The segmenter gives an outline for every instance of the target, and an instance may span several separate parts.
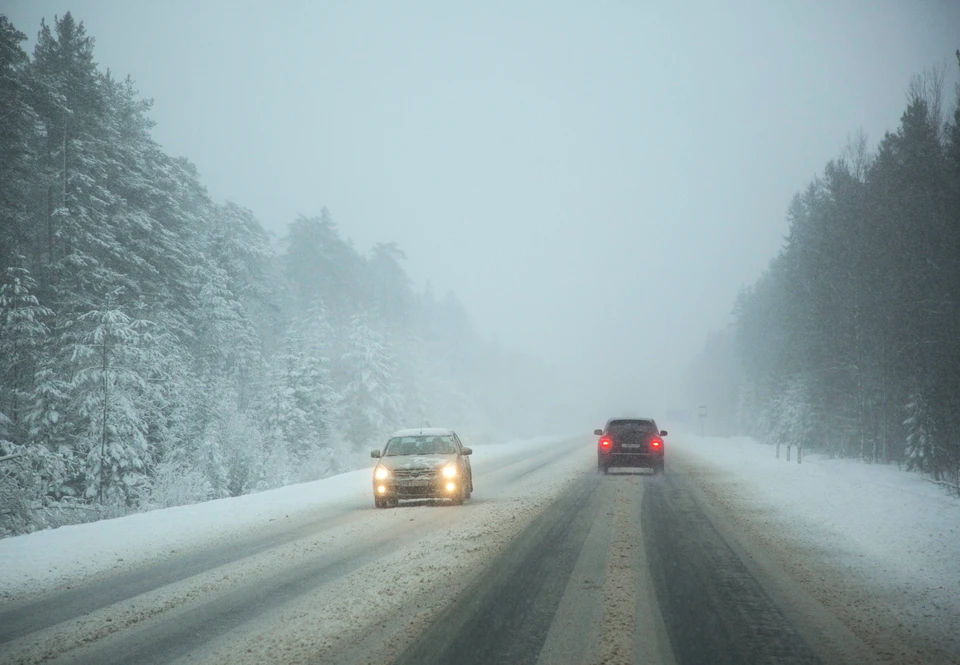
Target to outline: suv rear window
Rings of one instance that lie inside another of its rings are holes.
[[[608,428],[608,432],[615,435],[632,433],[639,434],[657,434],[658,431],[654,422],[649,420],[621,420],[611,422]]]

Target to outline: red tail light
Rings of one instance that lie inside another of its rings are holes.
[[[612,439],[608,436],[602,436],[599,441],[599,445],[604,448],[609,448],[612,444]]]
[[[660,448],[662,445],[662,440],[658,439],[652,439],[650,445],[653,448]]]

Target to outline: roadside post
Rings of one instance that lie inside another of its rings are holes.
[[[707,409],[706,405],[700,405],[698,410],[698,414],[701,424],[701,438],[705,437],[704,436],[704,422],[707,415]]]

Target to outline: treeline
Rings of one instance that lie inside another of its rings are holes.
[[[941,108],[944,70],[933,70],[913,81],[898,131],[886,134],[873,155],[860,137],[795,199],[788,208],[789,232],[784,248],[758,282],[741,293],[734,309],[735,322],[730,333],[739,361],[738,376],[726,376],[726,386],[739,393],[738,418],[741,428],[765,441],[802,444],[810,449],[872,462],[898,462],[956,487],[960,484],[960,104],[946,123]]]
[[[355,468],[390,429],[405,425],[452,424],[473,434],[489,434],[492,423],[517,432],[519,416],[536,411],[528,398],[547,382],[546,374],[534,361],[510,356],[477,338],[457,297],[414,291],[402,266],[403,254],[395,244],[381,244],[364,256],[342,237],[328,213],[293,220],[279,254],[251,212],[233,203],[213,203],[190,162],[167,155],[151,138],[150,102],[140,98],[130,78],[120,81],[94,63],[94,40],[69,13],[41,27],[32,59],[21,47],[26,36],[0,17],[0,536],[141,509],[237,495]]]

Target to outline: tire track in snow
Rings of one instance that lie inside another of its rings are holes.
[[[389,623],[392,615],[422,601],[421,615],[439,608],[457,591],[460,579],[467,579],[504,546],[558,494],[572,474],[580,474],[587,456],[568,455],[581,450],[583,441],[568,441],[492,459],[478,466],[476,501],[461,507],[413,507],[383,511],[372,509],[352,510],[332,527],[311,535],[223,565],[213,564],[205,571],[27,634],[0,647],[0,660],[7,662],[42,662],[56,657],[71,662],[169,662],[177,657],[196,662],[359,662],[360,656],[343,660],[345,641],[363,642],[372,627]],[[251,634],[273,649],[240,648]],[[410,626],[395,627],[397,640],[410,634]],[[404,585],[420,577],[423,584]],[[389,653],[396,645],[380,644]]]

